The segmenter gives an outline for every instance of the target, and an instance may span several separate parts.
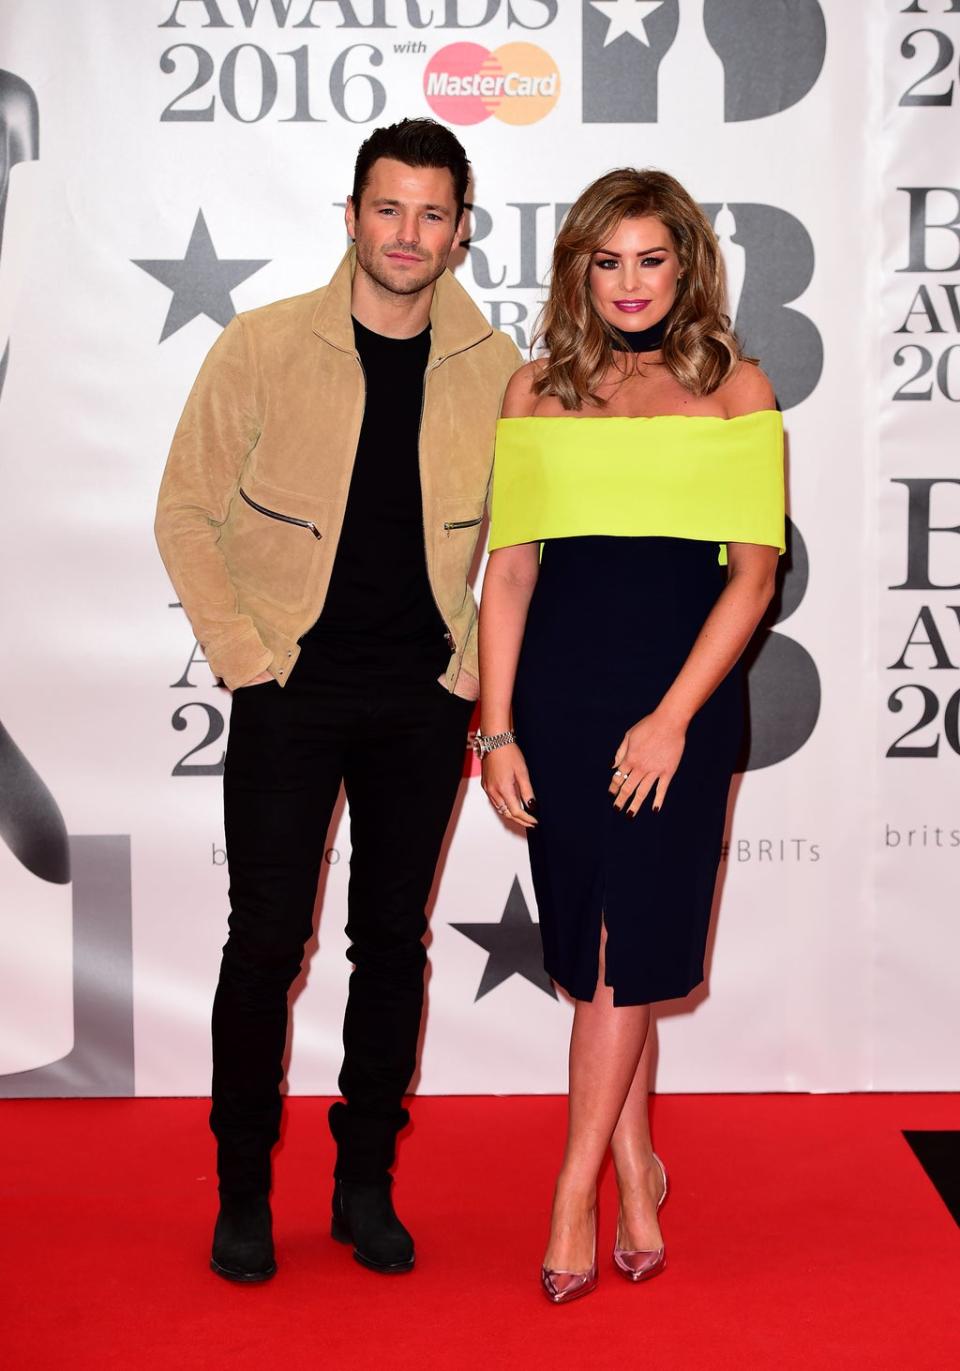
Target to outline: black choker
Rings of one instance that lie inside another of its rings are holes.
[[[642,353],[660,350],[668,327],[668,315],[665,315],[648,329],[628,332],[613,326],[616,335],[611,344],[614,350]]]

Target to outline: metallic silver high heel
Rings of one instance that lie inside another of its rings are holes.
[[[638,1282],[649,1279],[663,1270],[665,1263],[665,1246],[655,1250],[635,1250],[621,1248],[619,1238],[619,1218],[618,1220],[617,1240],[613,1253],[614,1264],[624,1277],[634,1282]],[[663,1190],[657,1205],[658,1213],[666,1198],[668,1187],[667,1174],[663,1163],[654,1152],[654,1159],[659,1167],[663,1178]]]
[[[574,1272],[555,1270],[541,1266],[541,1283],[545,1296],[554,1304],[567,1303],[591,1293],[598,1286],[598,1265],[596,1255],[596,1239],[595,1237],[593,1262],[586,1272]],[[594,1211],[594,1222],[596,1226],[596,1211]]]

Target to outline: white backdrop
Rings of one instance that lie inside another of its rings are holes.
[[[422,0],[4,0],[0,12],[0,152],[5,204],[0,271],[0,350],[9,344],[0,399],[0,514],[5,656],[0,701],[0,1095],[205,1093],[209,1078],[208,1015],[228,908],[218,774],[230,697],[211,680],[155,551],[151,527],[156,489],[177,415],[203,356],[231,314],[324,282],[344,249],[342,209],[358,144],[375,124],[433,110],[460,133],[475,169],[473,237],[457,275],[491,319],[526,343],[559,214],[590,179],[617,164],[662,166],[680,177],[713,215],[725,249],[737,328],[773,378],[786,418],[793,539],[776,623],[761,631],[753,673],[751,763],[735,789],[708,985],[660,1014],[660,1090],[948,1089],[960,1084],[954,968],[958,962],[960,538],[960,495],[952,408],[960,398],[960,156],[957,135],[959,0]],[[503,829],[471,777],[465,780],[433,912],[429,1001],[420,1090],[437,1093],[562,1091],[569,1007],[538,983],[534,905],[523,840]],[[343,932],[349,839],[346,815],[330,835],[318,944],[294,1007],[292,1091],[333,1093],[348,969]],[[449,77],[480,70],[544,78],[536,95],[508,95],[493,112],[475,98],[450,96]]]

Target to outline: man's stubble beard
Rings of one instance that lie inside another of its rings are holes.
[[[424,262],[424,273],[413,278],[408,275],[396,280],[387,275],[385,265],[382,259],[384,249],[372,249],[360,239],[356,239],[355,244],[358,264],[377,286],[392,295],[407,296],[417,294],[435,282],[443,273],[446,267],[446,259],[438,266],[434,260]]]

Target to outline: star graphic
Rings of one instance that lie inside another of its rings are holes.
[[[475,1002],[516,973],[553,998],[557,998],[556,992],[543,967],[539,927],[532,920],[517,878],[515,876],[500,922],[452,923],[452,927],[487,951],[489,955],[475,998]]]
[[[623,34],[628,34],[646,46],[651,46],[644,23],[666,0],[589,0],[608,20],[608,27],[603,46],[608,46]]]
[[[205,315],[222,326],[226,326],[236,313],[230,293],[235,287],[269,263],[270,259],[258,260],[218,259],[202,210],[199,210],[184,257],[180,259],[146,260],[132,259],[133,263],[170,289],[173,293],[160,337],[160,343],[199,315]]]

